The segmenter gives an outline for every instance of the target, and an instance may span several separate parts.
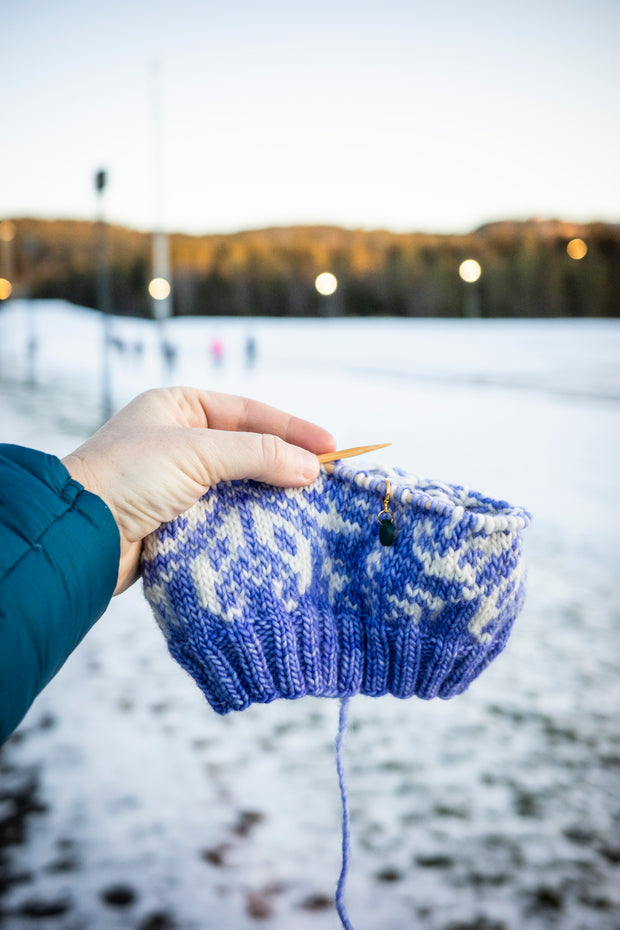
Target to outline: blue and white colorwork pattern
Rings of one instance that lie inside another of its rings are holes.
[[[250,481],[219,483],[189,510],[145,540],[142,565],[144,590],[173,656],[193,677],[216,712],[223,714],[280,698],[308,696],[346,697],[359,692],[373,696],[390,693],[399,697],[449,698],[463,691],[503,648],[525,597],[522,532],[531,519],[526,511],[457,486],[409,476],[397,470],[357,470],[340,463],[323,468],[315,483],[303,489],[280,489]],[[382,508],[388,478],[396,539],[391,547],[380,545],[378,515]]]

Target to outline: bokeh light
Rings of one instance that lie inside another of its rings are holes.
[[[149,293],[154,300],[165,300],[170,295],[171,289],[169,282],[165,278],[157,277],[151,280],[148,286]]]
[[[9,298],[12,292],[12,286],[9,280],[5,278],[0,278],[0,300],[5,300]]]
[[[462,262],[459,267],[459,274],[462,280],[468,283],[474,283],[481,277],[481,266],[475,259],[467,259]]]
[[[0,221],[0,241],[11,242],[14,238],[16,233],[16,229],[15,225],[12,221],[8,220]]]
[[[574,238],[568,242],[566,249],[570,258],[577,260],[584,258],[588,251],[586,242],[580,238]]]
[[[323,272],[316,277],[315,284],[316,289],[322,296],[328,296],[332,294],[336,291],[338,284],[336,276],[329,272]]]

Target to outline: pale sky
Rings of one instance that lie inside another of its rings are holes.
[[[432,0],[225,0],[179,0],[173,3],[109,0],[105,4],[80,0],[21,0],[3,5],[0,34],[1,120],[0,147],[0,218],[20,215],[93,219],[97,209],[93,178],[99,167],[110,173],[104,203],[106,219],[143,229],[156,225],[187,232],[223,232],[274,225],[329,223],[353,227],[459,232],[496,219],[548,216],[585,221],[620,221],[620,2],[616,0]]]

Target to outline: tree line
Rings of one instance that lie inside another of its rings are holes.
[[[600,223],[576,224],[551,220],[493,222],[465,235],[437,235],[321,226],[286,227],[197,236],[175,233],[169,237],[174,315],[312,316],[317,315],[451,317],[476,314],[485,317],[620,317],[620,225]],[[151,276],[151,234],[122,227],[83,221],[18,218],[10,221],[15,233],[9,245],[13,295],[37,298],[62,298],[82,306],[97,307],[98,264],[103,233],[114,313],[148,317],[152,312],[147,286]],[[322,297],[313,285],[317,274],[330,270],[339,281],[335,295]],[[466,284],[459,277],[459,264],[466,259],[475,259],[482,268],[480,280]],[[588,252],[579,260],[570,257],[566,245],[577,237],[585,242]]]

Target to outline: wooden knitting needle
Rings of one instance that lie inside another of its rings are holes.
[[[384,443],[375,445],[355,447],[343,450],[320,454],[317,456],[319,463],[323,464],[334,461],[366,453],[390,446],[392,443]]]

